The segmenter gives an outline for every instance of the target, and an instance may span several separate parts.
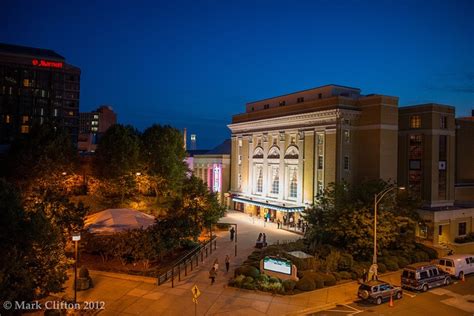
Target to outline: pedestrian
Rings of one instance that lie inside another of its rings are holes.
[[[230,240],[233,241],[234,239],[235,231],[234,227],[231,227],[230,232]]]
[[[215,269],[213,266],[209,272],[209,277],[211,280],[211,285],[214,284],[215,280],[217,274]]]
[[[283,224],[286,225],[287,225],[287,217],[285,214],[283,217]]]
[[[267,234],[263,233],[263,245],[264,247],[267,246],[266,239],[266,235]]]
[[[216,258],[214,262],[213,267],[215,269],[216,275],[219,268],[218,259]]]
[[[367,280],[368,274],[366,269],[364,269],[363,272],[362,278],[364,283],[368,281]]]
[[[259,233],[259,235],[257,241],[261,241],[262,237],[262,233]]]
[[[230,256],[228,255],[227,254],[225,260],[226,272],[229,272],[230,264]]]
[[[281,222],[280,219],[277,219],[277,227],[279,230],[281,226]]]

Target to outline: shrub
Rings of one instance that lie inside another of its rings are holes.
[[[269,276],[264,274],[260,274],[257,278],[256,280],[259,282],[266,283],[270,282],[269,281]]]
[[[260,274],[259,270],[256,267],[252,266],[245,265],[240,267],[235,270],[234,275],[237,275],[242,274],[246,276],[252,277],[252,278],[256,279]]]
[[[237,276],[233,279],[233,283],[232,285],[236,287],[241,287],[241,285],[242,285],[245,278],[245,276],[243,275],[239,275]]]
[[[341,279],[340,274],[337,272],[332,272],[332,275],[335,277],[336,281],[340,281]]]
[[[330,254],[326,257],[326,270],[329,271],[336,271],[338,270],[338,266],[341,258],[341,254],[339,251],[335,250],[331,250]]]
[[[252,283],[254,282],[254,278],[250,277],[251,276],[246,276],[243,281],[243,283]]]
[[[274,293],[284,293],[284,288],[282,284],[283,283],[277,282],[272,282],[274,283],[269,283],[267,286],[267,290]]]
[[[296,284],[296,288],[299,290],[304,291],[310,291],[315,290],[316,286],[316,285],[313,279],[309,277],[303,277],[303,278],[299,280]]]
[[[285,292],[290,292],[294,290],[296,286],[296,281],[292,280],[284,280],[282,283],[283,287],[285,290]]]
[[[398,265],[396,260],[387,258],[385,261],[386,269],[389,271],[395,271],[399,269]]]
[[[338,263],[338,270],[341,271],[348,271],[352,268],[354,261],[352,255],[347,253],[342,253]]]
[[[462,237],[456,237],[454,240],[455,243],[463,243],[474,242],[474,232],[472,232]]]
[[[427,246],[426,246],[423,244],[417,243],[416,246],[416,248],[424,252],[428,255],[428,260],[426,261],[436,259],[438,258],[438,254],[436,250]],[[471,234],[473,234],[472,232]],[[473,236],[474,238],[474,235]]]
[[[352,278],[352,274],[349,272],[346,271],[342,271],[338,273],[338,274],[342,280],[350,279]]]
[[[270,277],[269,279],[269,283],[280,283],[280,279],[275,277]]]
[[[378,272],[381,273],[385,273],[387,270],[387,268],[385,264],[380,262],[379,264],[378,262]]]
[[[331,274],[318,274],[320,275],[320,278],[323,282],[325,287],[326,286],[331,286],[336,285],[336,278]]]
[[[429,255],[425,252],[421,250],[416,250],[414,254],[414,258],[417,260],[414,262],[426,262],[430,260]]]
[[[252,290],[256,290],[257,287],[256,286],[254,283],[243,283],[241,287],[245,289]]]
[[[82,266],[79,271],[79,277],[82,278],[89,278],[89,272],[87,268],[83,266]]]
[[[400,256],[401,257],[397,257],[397,261],[399,268],[403,268],[411,263],[409,261],[407,258]]]

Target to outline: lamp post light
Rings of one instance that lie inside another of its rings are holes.
[[[81,236],[80,232],[74,232],[72,236],[72,241],[76,242],[75,243],[75,254],[74,273],[74,303],[78,302],[77,301],[77,271],[78,251],[78,242],[80,241],[81,237]]]
[[[373,257],[373,261],[369,271],[373,276],[373,277],[377,278],[378,274],[377,270],[377,209],[378,205],[386,194],[396,189],[401,190],[405,190],[405,187],[389,186],[391,187],[386,188],[380,192],[376,194],[375,193],[374,202],[374,240]]]

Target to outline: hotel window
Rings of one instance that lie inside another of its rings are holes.
[[[301,103],[304,102],[304,97],[298,97],[297,99],[297,103]]]
[[[346,156],[344,158],[344,170],[349,170],[350,168],[350,163],[349,158],[350,157]]]
[[[26,87],[30,87],[30,83],[29,79],[24,79],[23,82],[23,86]]]
[[[68,112],[69,116],[74,116],[74,112],[72,111],[70,111]]]
[[[408,175],[409,186],[411,190],[419,194],[421,193],[422,175],[421,161],[423,154],[423,148],[422,146],[423,142],[422,135],[409,135],[409,167],[410,169]]]
[[[447,116],[441,116],[440,119],[440,128],[443,129],[447,129]]]
[[[351,139],[350,138],[350,131],[348,130],[344,130],[344,142],[346,143],[350,143]]]
[[[29,133],[29,126],[27,125],[22,125],[21,128],[21,133],[25,134],[28,133]]]
[[[54,112],[53,114],[56,118],[58,115],[58,109],[54,109]]]
[[[466,222],[463,222],[458,224],[458,236],[461,236],[466,235]]]
[[[29,119],[29,117],[27,116],[22,116],[22,123],[24,124],[28,123]]]
[[[322,99],[322,93],[319,93],[318,96],[319,99]]]
[[[289,198],[296,198],[297,196],[297,188],[298,184],[297,171],[297,167],[295,166],[290,166],[289,169],[289,189],[288,194]]]
[[[264,109],[268,109],[269,108],[269,104],[265,104],[264,107]]]
[[[11,119],[10,115],[5,115],[5,123],[7,123],[7,124],[11,123]]]
[[[318,156],[318,169],[323,169],[323,156],[319,155],[321,156]]]
[[[280,101],[279,104],[279,106],[285,106],[286,105],[286,101]]]
[[[277,167],[272,167],[272,181],[271,192],[269,193],[275,194],[279,194],[279,168]]]
[[[254,107],[252,105],[251,110],[252,111],[254,111]]]
[[[417,128],[421,128],[421,117],[418,115],[414,115],[410,117],[410,128],[414,128],[413,129]]]
[[[260,166],[256,168],[257,181],[256,182],[256,192],[258,193],[262,193],[263,189],[263,168]]]

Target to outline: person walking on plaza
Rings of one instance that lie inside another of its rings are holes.
[[[216,258],[214,262],[213,267],[213,269],[214,267],[216,274],[219,268],[218,259]]]
[[[267,234],[263,233],[263,246],[266,247],[267,246],[266,239],[266,235]]]
[[[234,239],[235,231],[234,227],[231,227],[230,232],[230,240],[233,241]]]
[[[281,226],[281,222],[280,219],[277,219],[277,227],[279,230]]]
[[[368,274],[365,268],[363,271],[363,273],[362,278],[364,283],[367,282]]]
[[[225,260],[226,272],[229,272],[230,264],[230,256],[228,255],[226,255]]]
[[[215,280],[217,274],[215,269],[213,266],[209,272],[209,277],[211,280],[211,285],[214,284]]]

